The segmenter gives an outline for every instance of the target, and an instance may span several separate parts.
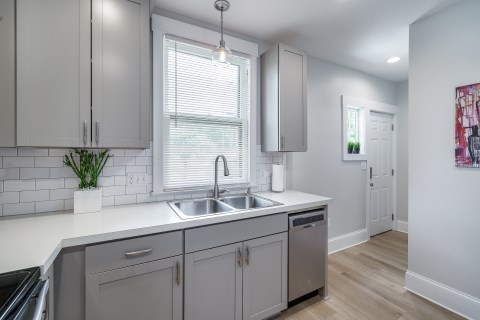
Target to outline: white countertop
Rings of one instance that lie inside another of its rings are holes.
[[[100,242],[190,228],[218,223],[238,220],[289,211],[301,210],[323,205],[330,203],[334,199],[290,190],[282,193],[261,192],[255,194],[284,204],[279,206],[183,220],[172,210],[166,202],[120,206],[104,208],[101,212],[84,214],[60,213],[11,217],[0,219],[0,273],[39,266],[43,273],[47,271],[61,250],[63,248]]]

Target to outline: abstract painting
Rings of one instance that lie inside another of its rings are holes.
[[[480,138],[479,134],[480,118],[480,83],[479,83],[456,88],[456,103],[455,138],[456,147],[455,148],[455,163],[457,167],[480,167]]]

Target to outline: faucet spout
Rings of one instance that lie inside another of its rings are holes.
[[[218,184],[218,162],[220,158],[223,160],[224,168],[224,176],[229,176],[229,171],[226,158],[222,155],[218,155],[216,158],[215,163],[215,179],[213,193],[213,198],[218,200],[220,192]]]

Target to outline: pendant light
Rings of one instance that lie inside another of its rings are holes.
[[[232,57],[232,53],[230,49],[226,47],[225,42],[223,38],[223,13],[229,9],[230,5],[229,1],[225,0],[215,0],[214,6],[221,14],[221,38],[219,46],[213,49],[212,54],[212,61],[217,65],[227,65],[227,66],[231,63]]]

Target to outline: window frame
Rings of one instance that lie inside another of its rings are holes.
[[[176,190],[165,190],[163,177],[164,173],[163,150],[164,133],[163,126],[164,121],[163,106],[163,94],[164,48],[164,37],[168,35],[189,40],[196,43],[205,44],[205,46],[215,46],[220,38],[220,33],[161,16],[154,14],[152,18],[153,42],[153,109],[152,113],[153,117],[153,189],[152,194],[168,194],[185,192],[190,191],[210,191],[214,186],[202,187],[184,188]],[[256,185],[256,142],[257,88],[257,73],[258,45],[254,43],[225,35],[224,38],[231,50],[242,55],[250,56],[250,133],[250,181],[246,184],[226,184],[230,189],[243,188]]]

